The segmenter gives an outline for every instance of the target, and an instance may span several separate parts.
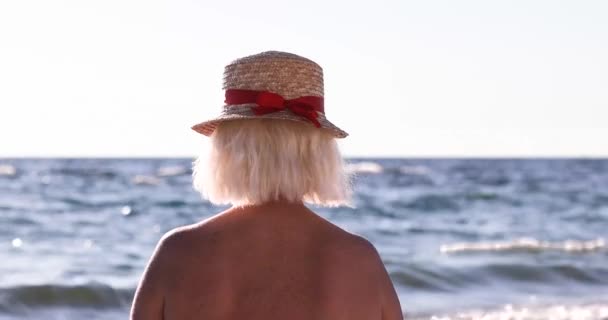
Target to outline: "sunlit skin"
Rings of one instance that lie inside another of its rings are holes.
[[[231,208],[205,221],[173,230],[161,239],[146,269],[136,292],[131,314],[132,320],[241,319],[372,320],[393,320],[404,319],[396,293],[384,266],[375,248],[362,237],[346,232],[308,209],[304,204],[274,201],[259,205]]]

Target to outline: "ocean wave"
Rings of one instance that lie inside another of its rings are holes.
[[[431,172],[429,168],[425,166],[417,165],[407,165],[405,166],[401,166],[399,169],[400,172],[404,174],[413,175],[429,175]]]
[[[444,265],[428,265],[412,264],[394,269],[391,273],[391,277],[400,286],[408,291],[417,290],[428,292],[465,292],[474,287],[481,288],[495,286],[503,286],[509,290],[519,290],[526,287],[540,285],[558,288],[566,284],[583,286],[601,284],[608,284],[608,269],[600,267],[586,266],[577,266],[561,263],[513,262],[496,262],[477,265],[456,266]]]
[[[477,283],[484,280],[481,278],[463,270],[446,267],[430,266],[410,265],[410,266],[391,272],[391,278],[395,280],[399,284],[409,290],[419,290],[433,292],[450,292],[471,284]]]
[[[96,283],[89,283],[89,284],[73,286],[59,285],[38,285],[20,286],[0,289],[0,309],[9,312],[13,309],[27,307],[27,308],[58,307],[62,306],[79,307],[106,308],[123,307],[130,304],[134,291],[130,289],[116,289],[104,284]]]
[[[0,176],[12,177],[16,175],[17,174],[17,170],[14,166],[6,164],[0,164]]]
[[[62,167],[64,168],[52,169],[51,168],[50,172],[56,175],[63,176],[70,176],[82,178],[87,178],[89,177],[107,179],[113,179],[121,175],[120,173],[113,171],[109,169],[86,167],[78,168],[72,168]]]
[[[442,245],[439,250],[443,253],[451,254],[462,253],[489,252],[520,251],[530,252],[549,251],[576,252],[592,252],[607,249],[605,240],[602,238],[586,241],[574,240],[568,240],[561,242],[555,242],[541,241],[534,238],[521,238],[509,241],[489,242],[466,242]]]
[[[458,203],[452,199],[452,197],[448,195],[438,194],[424,194],[417,197],[406,203],[401,205],[401,207],[411,209],[418,210],[424,212],[440,211],[444,210],[457,211],[460,209]]]
[[[186,167],[180,166],[165,166],[167,167],[162,167],[157,170],[157,175],[160,177],[181,176],[179,175],[191,174],[191,169]]]
[[[504,320],[508,319],[527,320],[601,320],[608,319],[608,303],[569,304],[533,305],[531,306],[515,306],[508,304],[503,307],[489,310],[470,310],[441,315],[419,316],[408,317],[408,318],[420,320],[424,319],[437,320],[450,320],[454,319],[463,320]]]
[[[345,165],[345,170],[350,173],[375,174],[383,173],[384,169],[379,163],[373,162],[366,161],[364,162],[349,163]]]
[[[405,165],[394,167],[385,167],[378,162],[368,161],[363,161],[359,162],[347,163],[345,166],[345,170],[350,173],[373,174],[390,173],[394,173],[406,175],[417,176],[425,176],[430,175],[431,171],[428,167],[420,165]]]
[[[160,184],[160,179],[154,176],[141,175],[137,175],[133,177],[132,182],[133,184],[138,185],[148,185],[155,186]]]

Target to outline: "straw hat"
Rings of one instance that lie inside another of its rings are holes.
[[[220,115],[214,119],[195,124],[192,129],[206,136],[210,136],[220,122],[236,119],[269,118],[274,119],[283,119],[304,122],[315,126],[322,130],[328,130],[337,138],[343,138],[349,135],[325,118],[323,101],[324,93],[322,68],[316,63],[306,58],[290,53],[275,51],[268,51],[235,60],[225,67],[223,87],[226,97],[225,104]]]

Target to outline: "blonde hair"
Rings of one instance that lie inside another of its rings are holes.
[[[210,137],[209,150],[195,161],[193,171],[193,186],[204,197],[216,204],[230,204],[238,206],[260,204],[269,201],[283,199],[292,202],[303,201],[313,204],[325,206],[350,205],[351,185],[349,176],[345,173],[343,161],[334,137],[328,132],[308,124],[290,120],[268,119],[238,119],[221,122]]]

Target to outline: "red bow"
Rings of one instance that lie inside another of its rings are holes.
[[[318,120],[318,116],[317,112],[324,112],[323,101],[323,97],[311,96],[304,96],[294,99],[285,100],[281,95],[267,91],[261,91],[238,89],[227,89],[225,93],[225,104],[230,105],[253,103],[258,105],[251,108],[255,115],[261,115],[280,111],[286,108],[295,114],[305,117],[317,127],[322,127]]]

